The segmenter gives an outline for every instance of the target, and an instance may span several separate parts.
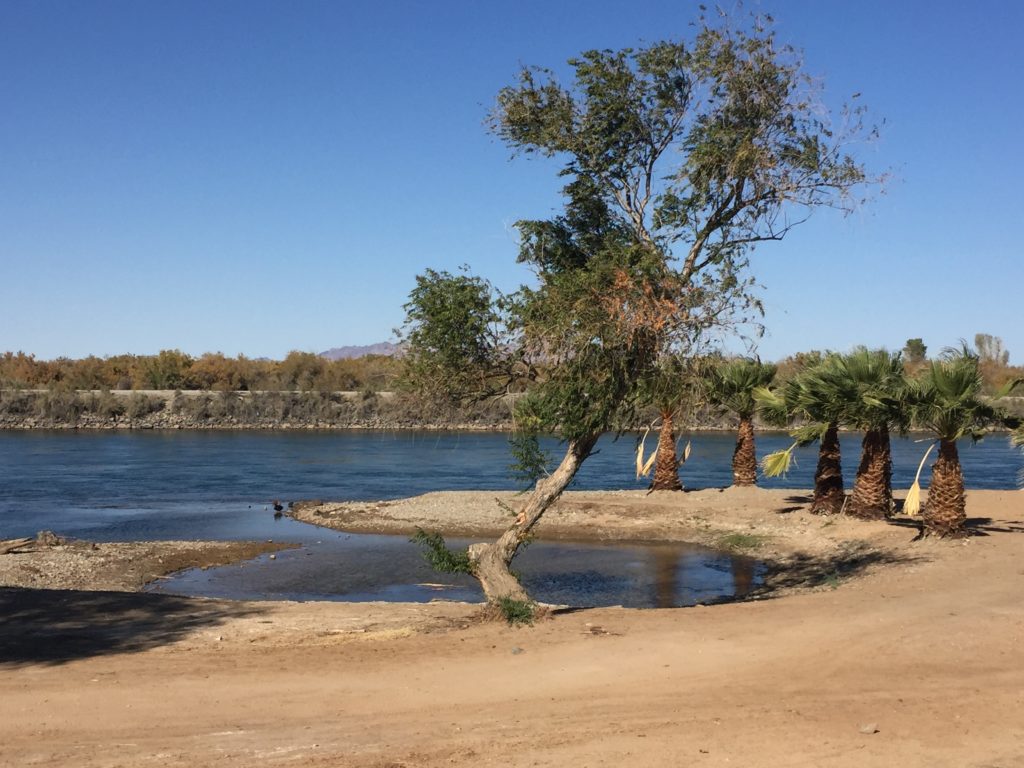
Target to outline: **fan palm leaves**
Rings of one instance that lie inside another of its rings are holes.
[[[835,373],[849,390],[850,396],[845,402],[839,420],[844,426],[863,431],[862,450],[853,488],[847,507],[850,515],[866,519],[883,519],[894,509],[891,480],[892,470],[890,430],[905,431],[908,425],[907,387],[900,353],[883,349],[871,350],[862,347],[834,359]]]
[[[795,419],[802,424],[790,433],[795,441],[791,448],[766,456],[762,462],[762,469],[767,476],[778,476],[789,470],[794,448],[819,443],[819,450],[811,512],[818,514],[835,514],[842,510],[845,499],[838,429],[847,401],[855,396],[851,380],[842,374],[836,363],[837,356],[831,355],[817,365],[803,371],[774,391],[763,388],[754,393],[763,419],[774,425],[783,426]]]
[[[733,458],[733,484],[740,486],[756,484],[756,472],[757,466],[754,434],[753,417],[758,405],[754,395],[756,390],[768,387],[774,378],[777,369],[775,365],[764,364],[757,360],[748,358],[738,358],[721,364],[711,369],[707,382],[707,396],[709,401],[723,412],[734,414],[739,418],[738,433]]]
[[[939,359],[931,361],[921,376],[910,384],[910,405],[914,426],[931,431],[938,439],[938,455],[933,465],[927,503],[922,512],[925,534],[943,537],[963,536],[966,532],[966,515],[963,476],[956,442],[967,437],[974,441],[981,440],[991,426],[1019,426],[1018,421],[1011,418],[995,404],[981,397],[982,383],[979,358],[975,352],[965,345],[960,350],[946,350]],[[1011,382],[1000,394],[1008,392],[1017,382]]]

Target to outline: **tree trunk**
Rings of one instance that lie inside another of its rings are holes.
[[[733,473],[733,485],[740,486],[751,486],[756,484],[756,472],[757,466],[753,422],[750,417],[741,417],[738,432],[732,463]]]
[[[493,543],[479,543],[469,546],[468,552],[475,577],[479,580],[488,601],[492,603],[504,598],[528,602],[529,597],[517,579],[509,570],[509,564],[533,527],[571,481],[597,441],[599,433],[568,442],[565,456],[552,474],[539,480],[529,498],[511,526]]]
[[[864,519],[883,519],[892,512],[893,504],[891,482],[892,463],[888,427],[878,429],[868,430],[863,438],[861,458],[849,504],[849,512],[852,516]]]
[[[817,467],[814,480],[815,484],[811,512],[815,514],[837,514],[841,512],[845,498],[841,462],[841,456],[837,422],[831,422],[820,442]]]
[[[942,439],[940,443],[938,458],[932,467],[932,475],[928,493],[928,497],[922,516],[926,535],[934,535],[942,537],[957,537],[966,535],[966,513],[962,470],[955,441]]]
[[[672,411],[668,410],[661,413],[662,424],[660,429],[656,457],[654,475],[651,490],[681,490],[682,486],[679,477],[674,428]]]

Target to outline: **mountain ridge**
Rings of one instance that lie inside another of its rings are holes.
[[[398,352],[398,345],[387,341],[366,345],[353,345],[337,347],[321,352],[319,356],[329,360],[336,360],[356,358],[370,355],[393,356]]]

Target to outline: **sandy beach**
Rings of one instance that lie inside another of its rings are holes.
[[[541,525],[540,538],[671,540],[735,546],[770,563],[771,573],[756,600],[672,610],[597,609],[560,612],[527,628],[478,621],[477,606],[454,603],[403,604],[245,603],[137,593],[129,583],[90,592],[38,580],[16,587],[11,557],[30,567],[35,553],[0,556],[1,614],[0,764],[21,766],[511,766],[612,765],[761,766],[1024,766],[1024,492],[970,491],[967,504],[974,536],[962,541],[919,541],[915,524],[826,520],[805,513],[807,495],[798,492],[734,489],[647,495],[635,492],[568,493]],[[488,492],[433,494],[395,502],[301,506],[295,516],[346,530],[408,532],[417,526],[486,537],[502,526],[515,499]]]

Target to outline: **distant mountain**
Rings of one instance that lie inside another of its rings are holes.
[[[376,344],[357,346],[348,346],[332,348],[319,354],[320,356],[330,360],[338,360],[343,359],[356,358],[368,355],[375,355],[392,356],[396,354],[398,350],[398,346],[390,342],[381,342]]]

